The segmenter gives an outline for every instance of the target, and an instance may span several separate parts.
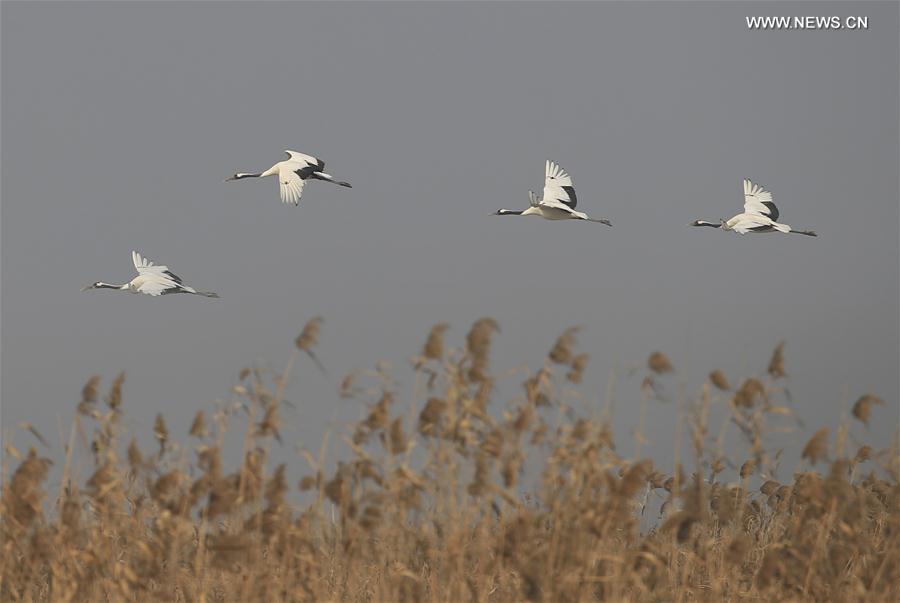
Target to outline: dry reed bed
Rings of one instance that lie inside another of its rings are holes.
[[[889,450],[849,449],[848,424],[816,432],[804,447],[802,469],[784,483],[776,479],[779,453],[773,453],[766,434],[780,422],[795,420],[785,400],[783,346],[777,347],[765,372],[732,386],[721,371],[713,371],[696,399],[680,401],[690,452],[667,468],[617,454],[608,414],[581,418],[566,403],[566,394],[580,383],[589,358],[577,352],[577,328],[563,332],[540,369],[525,378],[522,395],[498,410],[489,363],[490,342],[499,329],[492,318],[475,322],[460,349],[444,350],[445,323],[434,326],[414,364],[423,405],[401,402],[394,382],[383,368],[346,377],[340,395],[366,402],[366,416],[344,436],[350,456],[326,475],[324,453],[304,452],[307,477],[289,485],[284,464],[271,469],[267,459],[273,440],[281,441],[279,409],[292,366],[302,353],[313,356],[322,321],[315,319],[302,331],[284,374],[272,376],[256,369],[243,369],[233,403],[208,418],[199,411],[189,431],[194,461],[186,463],[161,415],[153,427],[159,450],[141,451],[122,426],[123,374],[116,378],[101,405],[98,376],[86,383],[65,448],[61,488],[50,498],[44,488],[51,460],[6,446],[1,514],[0,598],[17,601],[773,601],[890,601],[900,597],[900,467],[896,442]],[[650,355],[643,376],[640,423],[634,435],[638,458],[649,402],[658,397],[673,364],[660,352]],[[236,420],[246,424],[242,465],[228,474],[220,457],[227,430]],[[731,459],[722,449],[727,427],[735,425],[749,456]],[[853,419],[866,423],[884,402],[868,394],[853,405]],[[80,447],[92,453],[93,474],[81,484],[74,477],[75,454]],[[658,522],[641,530],[651,495],[664,499]],[[709,425],[712,408],[726,409],[727,419],[713,430]]]

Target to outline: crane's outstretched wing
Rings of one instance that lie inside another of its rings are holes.
[[[299,204],[305,184],[305,180],[310,177],[313,173],[322,171],[325,165],[323,161],[315,157],[305,154],[290,150],[285,150],[288,157],[287,163],[290,170],[282,169],[280,175],[280,190],[282,202],[295,204],[295,206]]]
[[[318,158],[304,153],[300,153],[288,149],[284,151],[288,156],[288,161],[298,164],[296,169],[305,171],[307,174],[300,174],[300,178],[308,178],[312,172],[320,172],[325,169],[325,162]]]
[[[282,170],[279,174],[280,192],[281,200],[285,203],[291,203],[297,206],[300,201],[305,184],[305,177],[301,175],[306,168],[302,168],[295,171]]]
[[[556,206],[563,205],[570,209],[574,209],[577,204],[577,198],[571,177],[556,163],[548,160],[545,167],[545,181],[541,203],[548,206]]]
[[[150,260],[144,257],[137,251],[132,251],[134,265],[139,275],[145,277],[148,282],[152,280],[162,285],[167,285],[170,287],[180,287],[183,283],[181,278],[170,271],[168,267],[164,265],[156,265]]]
[[[744,179],[743,183],[745,203],[744,204],[744,212],[750,214],[760,215],[775,221],[779,218],[779,211],[773,201],[772,194],[761,186],[752,182],[748,179]]]

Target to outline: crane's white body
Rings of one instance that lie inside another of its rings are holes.
[[[783,233],[803,234],[809,236],[817,236],[815,232],[794,230],[790,225],[777,222],[780,212],[774,203],[772,194],[763,187],[752,182],[748,179],[744,179],[743,183],[744,197],[744,212],[733,217],[728,220],[717,223],[698,220],[691,224],[695,226],[707,226],[735,232],[740,234],[770,232],[775,231]]]
[[[183,284],[182,279],[170,271],[166,265],[156,265],[151,261],[141,256],[136,250],[132,254],[134,266],[139,275],[129,282],[119,285],[110,284],[99,281],[82,289],[83,290],[105,288],[144,294],[152,296],[157,296],[175,293],[187,293],[215,298],[219,297],[216,293],[208,292],[200,292],[189,286]]]
[[[287,159],[277,163],[268,169],[260,173],[236,173],[225,181],[274,176],[278,176],[281,202],[299,205],[307,179],[316,179],[330,182],[347,187],[352,187],[349,183],[335,180],[333,176],[324,172],[324,161],[309,155],[286,149]]]
[[[522,210],[499,209],[494,215],[505,215],[538,216],[547,220],[583,220],[602,223],[611,225],[607,219],[595,219],[582,212],[576,210],[577,198],[571,177],[557,164],[548,160],[545,164],[545,180],[542,197],[538,199],[533,192],[529,190],[529,208]]]

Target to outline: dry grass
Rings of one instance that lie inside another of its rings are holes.
[[[242,370],[233,405],[194,418],[185,447],[160,414],[152,430],[160,449],[142,452],[123,427],[124,374],[117,377],[100,407],[100,379],[92,377],[84,388],[61,459],[62,483],[57,493],[44,491],[51,460],[6,448],[3,490],[0,506],[0,597],[6,601],[745,601],[888,601],[900,598],[900,496],[898,450],[848,449],[850,425],[818,429],[803,449],[804,464],[784,483],[777,479],[780,452],[772,453],[767,434],[780,421],[795,421],[777,381],[786,377],[783,347],[779,344],[763,376],[748,376],[732,391],[724,374],[715,370],[696,399],[681,403],[692,453],[666,467],[616,453],[609,416],[580,417],[564,402],[587,368],[588,356],[576,353],[578,329],[566,330],[551,349],[543,366],[523,379],[522,394],[500,407],[489,366],[491,340],[500,330],[491,318],[475,322],[461,349],[444,346],[445,324],[435,326],[412,365],[421,379],[409,403],[401,404],[397,385],[384,368],[346,377],[340,395],[366,403],[366,416],[343,436],[350,454],[328,473],[323,452],[303,451],[306,476],[296,486],[288,482],[286,466],[267,463],[272,444],[281,438],[279,408],[296,349],[284,374],[272,376],[255,369]],[[641,423],[634,437],[641,442],[646,402],[660,391],[652,377],[675,370],[659,351],[648,359]],[[237,421],[244,427],[242,463],[228,472],[221,457],[227,431]],[[321,321],[313,320],[296,340],[297,349],[313,357]],[[882,400],[863,395],[851,413],[865,424]],[[76,449],[90,450],[92,474],[82,482],[75,478]],[[743,458],[730,457],[722,447],[728,427],[737,426]],[[721,426],[708,425],[715,408],[726,413]],[[658,519],[649,518],[652,498],[663,502]]]

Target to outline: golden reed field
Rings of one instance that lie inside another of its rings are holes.
[[[385,367],[345,377],[340,394],[367,409],[361,422],[325,436],[321,450],[304,450],[292,468],[266,460],[281,440],[284,389],[296,360],[314,356],[321,321],[315,318],[305,328],[282,375],[244,368],[232,402],[207,416],[199,411],[189,430],[177,434],[159,415],[152,430],[159,447],[142,451],[125,428],[124,374],[115,378],[104,395],[99,376],[86,383],[60,458],[43,458],[42,435],[29,425],[36,448],[28,451],[5,447],[1,515],[0,595],[3,601],[264,601],[433,602],[548,601],[900,601],[900,468],[896,438],[890,449],[877,450],[854,438],[870,420],[895,421],[894,405],[864,391],[840,425],[812,426],[795,471],[779,466],[781,453],[770,443],[775,432],[801,428],[790,408],[783,345],[761,361],[758,374],[740,379],[714,370],[695,399],[678,395],[678,442],[671,463],[660,467],[639,455],[656,401],[672,395],[672,365],[664,354],[655,351],[633,377],[642,380],[639,424],[622,454],[611,428],[611,407],[590,414],[571,404],[589,360],[577,351],[577,328],[562,333],[539,370],[526,376],[518,395],[501,402],[489,366],[490,345],[499,328],[493,319],[477,320],[459,348],[444,347],[445,324],[435,325],[413,362],[417,381],[410,399],[402,399]],[[222,459],[229,429],[243,434],[242,463],[231,467]],[[348,452],[340,459],[326,459],[325,449],[338,441]],[[62,483],[50,491],[47,481],[52,464]]]

